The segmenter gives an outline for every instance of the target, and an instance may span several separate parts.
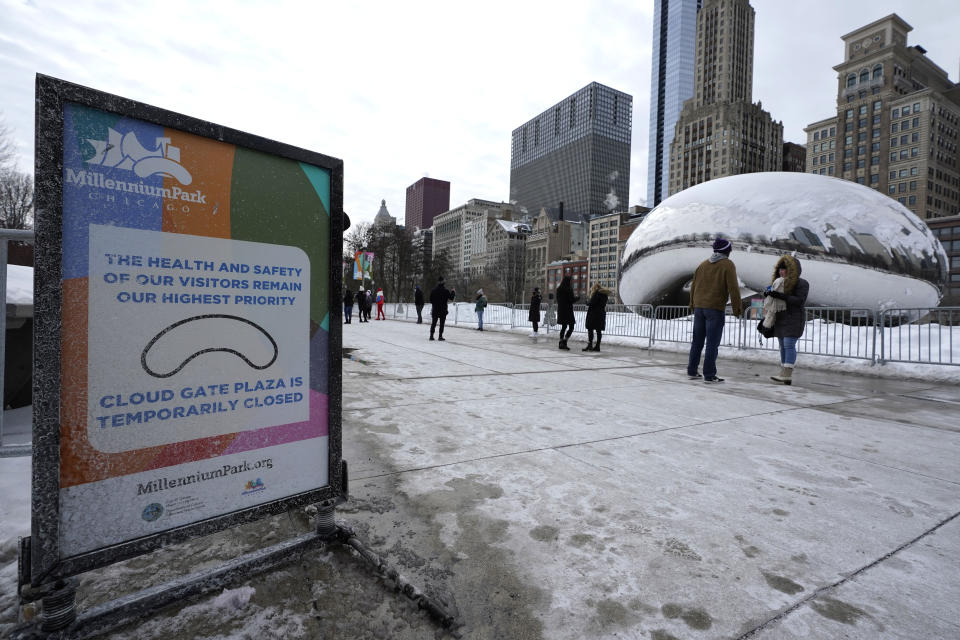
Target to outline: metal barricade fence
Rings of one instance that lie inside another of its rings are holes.
[[[797,344],[798,352],[814,355],[868,360],[872,362],[898,362],[960,366],[960,307],[889,309],[878,313],[866,308],[832,307],[807,307],[804,332]],[[605,335],[649,338],[648,349],[656,342],[688,342],[692,341],[693,315],[687,306],[608,305]],[[776,352],[780,346],[776,338],[764,339],[755,329],[763,311],[750,306],[740,318],[727,314],[720,346]],[[514,328],[529,327],[529,304],[488,303],[484,316],[484,324]],[[451,302],[446,324],[457,326],[477,326],[474,301]],[[385,304],[388,318],[416,322],[416,308],[409,302]],[[541,302],[540,330],[545,336],[558,328],[548,323],[552,315],[555,322],[556,306]],[[586,305],[574,305],[575,333],[585,334]],[[430,322],[431,306],[427,303],[423,309],[424,322]]]
[[[694,315],[688,306],[661,305],[654,309],[654,322],[651,340],[651,345],[658,341],[667,342],[692,342]],[[744,341],[743,334],[744,322],[736,316],[730,314],[726,314],[720,346],[735,347],[741,347]]]
[[[10,240],[34,243],[34,232],[30,230],[23,230],[1,229],[0,234],[0,299],[4,299],[4,312],[0,317],[0,389],[6,389],[5,368],[6,356],[7,320],[8,311],[7,298],[7,288],[9,248],[8,244]],[[3,411],[6,406],[6,398],[0,408],[0,457],[25,456],[31,455],[32,449],[31,444],[12,444],[4,442],[4,418]]]
[[[872,310],[863,308],[815,307],[806,309],[806,322],[803,334],[797,344],[798,352],[819,355],[863,359],[875,361],[878,355],[876,346],[875,316]]]
[[[942,307],[931,309],[888,309],[877,314],[876,331],[879,335],[880,345],[879,362],[904,362],[960,366],[960,307]]]

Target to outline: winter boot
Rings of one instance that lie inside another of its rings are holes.
[[[568,346],[567,345],[567,340],[563,339],[560,339],[559,349],[564,350],[570,350]]]
[[[595,352],[599,352],[600,351],[601,337],[602,336],[598,335],[596,343],[593,348],[592,350]]]
[[[779,382],[785,385],[792,385],[792,376],[793,366],[784,364],[781,367],[779,374],[775,376],[771,376],[772,380]]]
[[[585,352],[594,351],[592,342],[588,342],[588,344],[581,350]]]

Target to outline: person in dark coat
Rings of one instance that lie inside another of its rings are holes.
[[[372,290],[366,290],[364,300],[364,312],[366,321],[369,322],[372,309],[373,309],[373,294]]]
[[[784,301],[787,307],[776,314],[773,335],[779,340],[781,369],[778,375],[771,376],[772,380],[787,385],[792,385],[792,374],[795,367],[797,355],[796,348],[797,340],[802,336],[805,326],[805,304],[809,291],[809,283],[801,277],[802,269],[799,260],[790,255],[781,256],[775,266],[772,281],[780,277],[784,278],[783,293],[769,288],[764,294]]]
[[[358,315],[358,319],[360,323],[367,322],[364,318],[365,314],[365,297],[363,288],[360,288],[356,294],[356,303]]]
[[[343,303],[344,311],[345,324],[350,324],[351,322],[352,311],[354,302],[354,295],[348,289],[344,289]]]
[[[424,305],[424,296],[422,291],[419,285],[415,285],[415,291],[414,300],[417,313],[417,324],[422,324],[422,309]]]
[[[591,288],[586,317],[586,328],[588,332],[588,344],[582,351],[592,351],[599,352],[602,338],[602,333],[605,329],[606,305],[612,291],[603,287],[599,283],[595,283]],[[594,332],[596,332],[596,341],[594,344]]]
[[[556,291],[557,307],[557,322],[560,326],[560,330],[559,349],[568,350],[567,342],[574,328],[575,320],[573,309],[573,305],[579,300],[579,296],[574,295],[572,287],[572,280],[570,275],[565,275],[562,280]]]
[[[439,340],[444,342],[443,334],[445,321],[448,311],[447,303],[455,298],[455,290],[446,290],[442,276],[438,282],[437,286],[431,291],[430,300],[432,307],[431,311],[432,319],[429,340],[434,340],[434,333],[439,321]]]
[[[538,326],[541,319],[540,307],[542,300],[542,298],[539,287],[535,287],[531,298],[528,319],[532,324],[533,330],[529,337],[537,338],[538,334]]]

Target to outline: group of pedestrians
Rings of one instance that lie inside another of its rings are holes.
[[[587,352],[599,352],[602,339],[602,334],[605,329],[606,305],[612,292],[596,282],[591,288],[588,295],[586,321],[585,325],[588,333],[588,344],[581,350]],[[565,275],[556,291],[557,308],[556,313],[556,322],[560,325],[558,349],[563,350],[569,350],[568,341],[575,325],[574,306],[581,298],[573,292],[571,276]],[[534,297],[531,301],[531,322],[534,317],[534,298],[536,301],[536,320],[539,321],[539,307],[540,301],[539,290],[535,290]],[[534,333],[536,333],[536,323],[534,323]]]
[[[713,253],[696,268],[690,288],[690,308],[693,313],[693,328],[687,370],[690,379],[702,379],[706,383],[720,383],[725,380],[717,375],[717,358],[725,321],[725,311],[729,300],[734,315],[740,317],[743,311],[736,266],[730,258],[732,247],[730,240],[718,236],[712,246]],[[805,324],[805,306],[810,284],[801,277],[802,270],[800,262],[794,255],[783,255],[775,263],[770,286],[764,290],[763,319],[757,328],[765,335],[777,338],[780,352],[780,371],[770,379],[790,386],[797,358],[796,343],[803,333]],[[596,282],[590,289],[587,301],[586,326],[588,337],[584,352],[599,352],[606,323],[606,306],[612,292]],[[559,326],[559,350],[569,350],[568,341],[575,326],[574,305],[581,299],[573,291],[571,275],[565,275],[556,290],[556,322]],[[368,322],[374,301],[377,305],[377,320],[385,319],[382,288],[374,294],[361,288],[355,295],[347,289],[343,299],[345,323],[350,325],[353,305],[357,303],[359,322]],[[442,341],[449,302],[455,299],[455,290],[447,290],[442,276],[430,294],[431,320],[429,339]],[[542,295],[539,288],[535,288],[531,297],[528,319],[532,325],[531,337],[536,338],[541,320]],[[478,330],[483,332],[483,315],[488,302],[482,290],[478,289],[475,300]],[[422,311],[425,302],[423,291],[416,284],[414,296],[418,324],[423,324]],[[699,370],[702,356],[703,362],[702,375]]]
[[[713,242],[713,254],[699,265],[695,271],[690,290],[690,306],[694,315],[693,333],[688,361],[687,372],[690,379],[702,379],[706,383],[722,383],[725,379],[718,377],[716,361],[725,321],[725,308],[729,299],[734,314],[738,317],[742,315],[742,305],[736,267],[730,259],[732,244],[728,239],[720,237]],[[764,334],[779,339],[780,371],[770,378],[776,382],[790,386],[797,358],[796,343],[803,333],[805,325],[805,305],[809,290],[809,283],[801,277],[802,269],[800,262],[794,255],[780,256],[774,266],[771,284],[764,290],[763,319],[757,329],[764,329]],[[698,371],[702,355],[704,360],[702,374]]]
[[[386,320],[383,308],[384,302],[384,297],[382,289],[378,289],[375,294],[370,289],[365,290],[361,287],[355,294],[348,289],[345,289],[342,301],[344,312],[344,324],[351,324],[353,308],[356,305],[358,311],[357,315],[359,323],[369,322],[374,303],[376,303],[377,309],[377,313],[376,320]]]

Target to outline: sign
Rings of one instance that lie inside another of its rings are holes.
[[[354,257],[354,280],[361,280],[365,278],[372,278],[372,265],[375,253],[371,252],[356,251]]]
[[[34,482],[34,511],[52,511],[56,518],[34,519],[34,541],[54,536],[55,549],[33,546],[32,574],[70,575],[160,546],[159,533],[172,542],[339,494],[339,413],[327,399],[339,391],[339,322],[330,322],[331,299],[340,285],[331,248],[341,246],[342,163],[337,160],[38,75],[38,101],[45,105],[38,123],[38,157],[59,160],[53,167],[38,159],[38,198],[50,214],[37,219],[38,281],[56,279],[55,287],[38,287],[38,329],[57,327],[59,372],[41,368],[38,383],[53,397],[56,413],[41,408],[35,419],[35,441],[54,434],[60,468],[41,472],[56,484]],[[59,295],[60,317],[52,324],[42,299]],[[53,356],[40,339],[35,361]],[[42,449],[35,449],[35,465],[49,465]],[[42,141],[41,130],[59,133]],[[60,183],[59,195],[47,186]]]

